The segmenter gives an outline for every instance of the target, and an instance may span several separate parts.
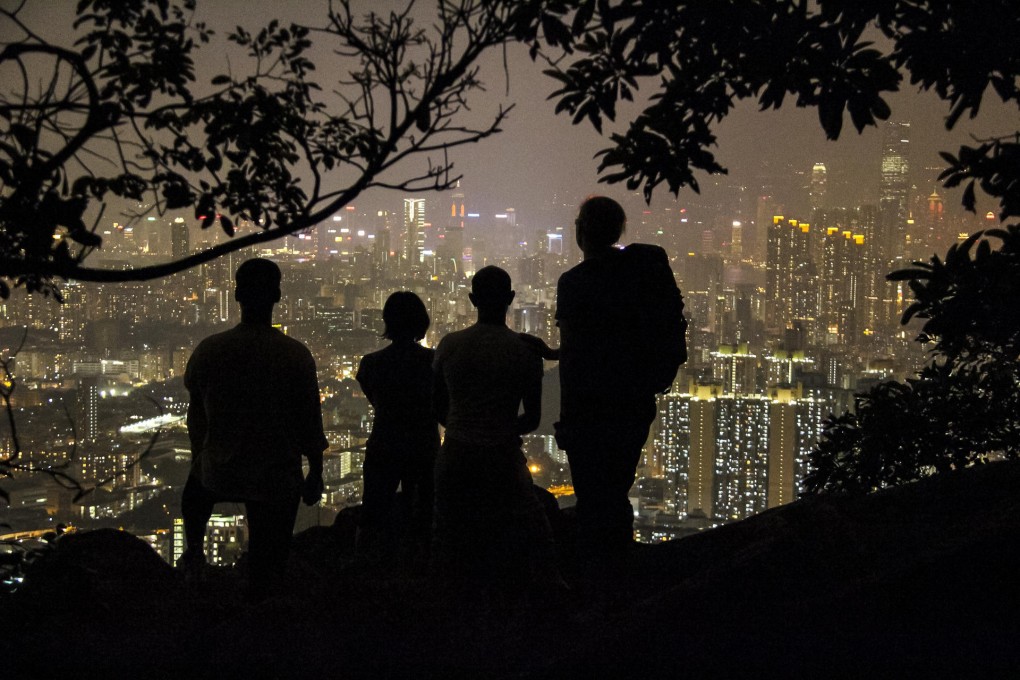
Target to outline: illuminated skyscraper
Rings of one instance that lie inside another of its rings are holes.
[[[731,226],[731,230],[729,252],[732,262],[739,263],[742,258],[743,250],[743,223],[738,220],[734,220]]]
[[[450,275],[463,275],[464,233],[464,227],[466,215],[466,202],[464,193],[459,180],[447,200],[450,206],[445,224],[440,235],[440,242],[437,248],[437,254],[439,261],[439,268],[442,273]]]
[[[404,227],[405,231],[404,246],[404,259],[409,266],[416,266],[422,262],[425,243],[425,198],[405,198],[403,202],[404,208]]]
[[[219,323],[227,321],[230,315],[230,307],[233,303],[233,274],[240,262],[237,258],[237,254],[232,253],[227,257],[216,258],[200,266],[200,290],[199,295],[201,319],[209,323]]]
[[[837,408],[837,404],[818,390],[805,390],[800,384],[770,387],[764,394],[726,394],[719,384],[704,385],[690,384],[688,394],[672,393],[659,398],[654,443],[661,459],[667,484],[665,498],[668,511],[673,514],[729,520],[742,519],[766,509],[790,502],[802,491],[809,453],[816,445],[825,416]]]
[[[818,391],[807,391],[799,385],[795,387],[776,387],[769,389],[770,415],[767,507],[772,508],[794,501],[803,490],[803,482],[808,470],[808,456],[815,447],[822,433],[822,425],[829,413],[836,409],[834,400],[822,397]]]
[[[711,353],[713,370],[713,379],[721,382],[726,393],[735,394],[747,394],[755,391],[756,383],[756,354],[749,350],[748,343],[720,345],[716,351]]]
[[[692,385],[690,398],[689,415],[690,420],[688,466],[687,510],[688,514],[701,514],[710,518],[715,516],[714,481],[716,429],[715,406],[715,399],[721,391],[719,386]]]
[[[236,562],[248,540],[247,524],[243,515],[213,514],[208,521],[203,550],[209,563],[220,566],[229,566]],[[186,548],[184,532],[184,523],[182,518],[175,518],[173,522],[172,555],[172,565],[178,561]]]
[[[715,400],[716,437],[715,441],[714,494],[714,511],[716,517],[728,519],[741,519],[760,512],[766,508],[768,460],[769,400],[758,396],[745,396],[723,395]]]
[[[826,166],[822,163],[815,163],[812,168],[809,201],[812,212],[825,206],[827,182],[827,173]]]
[[[818,281],[816,265],[812,257],[813,246],[811,225],[792,219],[788,220],[782,216],[775,216],[768,231],[767,253],[766,290],[767,314],[766,323],[772,327],[784,328],[790,325],[794,319],[815,319],[818,312]]]
[[[75,427],[78,439],[81,443],[90,444],[95,443],[98,436],[98,420],[99,388],[98,377],[83,377],[78,380],[77,415]]]
[[[316,258],[324,260],[329,258],[338,256],[342,245],[342,237],[340,230],[344,225],[345,214],[341,213],[324,220],[315,227],[316,243]]]
[[[656,456],[661,463],[663,474],[667,481],[664,497],[667,512],[674,515],[686,514],[688,510],[687,502],[688,492],[688,469],[689,465],[691,420],[690,415],[691,396],[671,391],[669,394],[659,396],[657,400],[658,415],[653,432],[653,445],[656,450]]]
[[[85,286],[78,282],[70,281],[61,287],[61,293],[63,297],[63,302],[59,308],[59,339],[66,342],[83,343],[85,339],[85,328],[87,321],[88,292]]]
[[[854,341],[862,330],[865,290],[864,278],[868,269],[865,235],[853,230],[859,227],[856,211],[841,209],[823,209],[815,212],[816,226],[822,236],[820,241],[819,274],[820,298],[817,331],[826,344],[840,344]]]
[[[918,221],[919,227],[919,242],[911,259],[920,259],[929,257],[933,253],[944,253],[948,248],[951,241],[947,232],[947,226],[944,202],[942,197],[938,193],[933,191],[927,198],[927,208],[924,219]]]
[[[908,176],[909,168],[910,122],[889,122],[885,123],[881,164],[880,198],[879,205],[881,239],[879,244],[881,257],[888,262],[903,256],[910,184]]]
[[[190,254],[190,242],[188,225],[183,218],[176,218],[171,225],[171,253],[174,260],[182,259]]]
[[[749,256],[752,261],[761,264],[766,262],[767,238],[768,229],[773,222],[773,216],[784,213],[782,206],[770,195],[759,195],[756,200],[754,230],[749,230],[745,228],[742,237],[742,249],[745,255]]]
[[[466,207],[465,194],[461,186],[461,181],[458,180],[450,196],[450,218],[447,226],[464,228],[464,220],[466,216]]]

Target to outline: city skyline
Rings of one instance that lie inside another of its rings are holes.
[[[157,469],[127,474],[127,440],[137,445],[142,432],[131,429],[154,416],[120,400],[133,390],[157,392],[168,415],[179,417],[183,403],[179,381],[191,349],[200,336],[237,321],[231,281],[238,262],[254,254],[275,258],[284,270],[284,294],[276,319],[282,329],[308,343],[318,363],[333,451],[326,505],[335,510],[358,500],[358,449],[372,423],[366,401],[350,383],[361,355],[378,348],[382,303],[392,290],[412,289],[422,297],[433,321],[427,344],[472,322],[467,295],[467,278],[485,263],[505,266],[518,289],[509,324],[558,345],[555,315],[557,276],[579,260],[571,228],[577,204],[590,193],[604,193],[623,202],[630,220],[623,242],[646,241],[665,247],[687,301],[691,357],[666,400],[689,400],[687,420],[666,409],[649,443],[635,498],[655,540],[756,513],[778,498],[791,501],[824,416],[852,405],[852,394],[883,380],[911,375],[927,359],[898,321],[907,300],[905,284],[889,285],[883,276],[914,258],[924,259],[997,220],[962,212],[957,194],[937,188],[938,152],[1005,125],[1001,107],[989,106],[973,127],[945,134],[930,95],[894,94],[892,116],[859,137],[849,130],[839,142],[826,142],[814,112],[789,108],[761,114],[742,104],[719,127],[718,156],[731,174],[700,178],[702,195],[684,188],[676,200],[660,188],[649,205],[636,193],[598,183],[593,156],[606,140],[554,113],[546,95],[555,87],[515,44],[504,53],[510,80],[503,81],[503,54],[492,52],[480,64],[490,89],[478,97],[465,122],[479,125],[498,105],[517,105],[500,134],[453,153],[454,171],[464,179],[440,193],[371,190],[304,232],[234,253],[165,279],[140,283],[97,284],[63,283],[64,305],[19,291],[2,308],[8,350],[16,347],[16,327],[34,330],[17,360],[18,408],[27,408],[26,440],[51,462],[81,451],[77,469],[87,480],[113,479],[125,497],[79,509],[82,520],[114,517],[149,501],[168,485]],[[88,262],[116,269],[175,258],[228,239],[219,226],[190,213],[151,214],[126,227],[114,207],[99,226],[106,242]],[[538,476],[548,486],[570,492],[564,465],[546,430],[527,445]],[[200,5],[198,16],[215,26],[229,26],[237,4]],[[84,426],[74,433],[48,405],[65,397]],[[682,441],[672,429],[697,419],[706,435]],[[208,74],[222,67],[223,54],[210,49],[197,66]],[[245,21],[258,22],[268,3],[246,5]],[[685,504],[680,496],[696,493],[685,485],[698,485],[696,504]],[[625,106],[611,129],[624,124],[633,109]],[[271,8],[296,16],[308,5]],[[798,431],[773,436],[773,422]],[[179,437],[180,421],[164,424]],[[258,227],[239,222],[242,233]]]

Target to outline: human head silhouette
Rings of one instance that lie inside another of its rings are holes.
[[[468,297],[478,310],[480,316],[497,315],[504,317],[507,309],[515,297],[515,293],[511,287],[511,279],[508,273],[499,267],[490,265],[482,268],[472,278],[472,290]]]
[[[390,295],[386,301],[382,312],[384,324],[383,337],[396,342],[408,341],[417,342],[423,338],[430,325],[430,320],[426,307],[420,298],[414,293],[410,291],[397,291]]]
[[[262,258],[255,258],[244,261],[239,267],[235,275],[235,287],[234,298],[240,305],[243,311],[264,312],[272,310],[273,305],[279,301],[281,297],[280,285],[281,281],[281,272],[278,266],[272,261]]]
[[[587,199],[581,206],[575,223],[576,229],[576,241],[584,254],[602,251],[608,249],[620,239],[625,229],[626,217],[624,210],[615,200],[604,196],[594,196]]]

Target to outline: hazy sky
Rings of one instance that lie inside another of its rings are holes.
[[[503,68],[503,53],[494,50],[483,63],[482,74],[489,90],[471,100],[474,114],[492,113],[500,103],[516,105],[501,135],[456,151],[454,158],[470,197],[482,209],[496,211],[513,206],[526,218],[529,210],[557,195],[560,202],[575,203],[593,191],[621,197],[627,193],[623,185],[608,186],[598,183],[596,152],[608,144],[588,124],[571,125],[568,115],[553,115],[555,102],[547,99],[557,84],[541,73],[542,65],[531,63],[523,46],[508,47],[509,94]],[[717,156],[731,173],[716,180],[723,183],[753,186],[765,160],[775,172],[785,172],[788,166],[808,173],[815,162],[825,162],[831,177],[847,176],[843,201],[875,199],[882,134],[873,128],[858,136],[847,116],[841,140],[834,143],[826,140],[814,111],[787,106],[777,112],[758,112],[754,102],[745,102],[719,126]],[[941,166],[937,150],[956,150],[972,133],[982,136],[999,135],[1015,130],[1019,122],[1016,110],[998,106],[988,97],[983,115],[976,121],[963,120],[951,134],[945,132],[943,120],[948,107],[931,94],[920,94],[906,83],[903,91],[890,100],[894,120],[911,121],[912,161],[917,166]],[[244,7],[245,25],[253,24],[256,16],[279,16],[282,3],[260,1],[200,3],[201,12],[209,12],[209,24],[230,26],[237,18],[235,8]],[[317,0],[287,3],[294,19],[312,24],[326,4]],[[424,19],[431,17],[432,3],[422,0],[417,3],[418,15]],[[674,201],[664,186],[656,190],[655,205]],[[699,177],[708,201],[715,197],[710,177]],[[680,203],[696,199],[688,188],[680,193]],[[646,97],[654,92],[655,81],[648,82],[642,91]],[[380,2],[360,2],[357,7],[380,8]],[[325,74],[330,55],[325,57],[321,73]],[[622,120],[615,129],[623,128],[627,120]],[[923,187],[926,194],[936,187]]]
[[[541,64],[532,64],[523,47],[508,47],[509,93],[503,70],[503,53],[494,50],[482,64],[487,90],[471,99],[472,114],[481,122],[501,105],[516,105],[501,135],[456,151],[453,157],[472,203],[484,211],[515,207],[521,216],[556,195],[561,203],[574,203],[593,191],[621,197],[627,193],[622,185],[599,185],[593,155],[607,143],[586,124],[571,126],[568,116],[553,116],[554,102],[546,100],[556,83],[541,74]],[[846,117],[843,138],[837,143],[825,141],[814,110],[799,110],[790,105],[777,112],[759,113],[752,102],[746,102],[718,127],[717,157],[730,169],[730,176],[718,179],[725,184],[748,185],[753,191],[765,160],[774,173],[789,173],[787,167],[808,173],[815,162],[825,162],[831,178],[846,177],[840,198],[846,202],[873,199],[877,185],[881,134],[872,128],[859,136]],[[894,120],[911,121],[912,161],[915,167],[941,165],[937,150],[955,150],[973,134],[981,136],[1001,135],[1015,130],[1020,122],[1015,109],[1007,109],[988,98],[978,121],[963,120],[951,135],[942,128],[947,106],[932,95],[920,95],[904,84],[905,91],[891,98]],[[315,25],[325,23],[326,0],[294,0],[287,2],[264,0],[199,0],[198,16],[223,35],[238,24],[254,30],[272,18]],[[61,25],[68,26],[74,3],[31,2],[24,16],[33,23],[58,36]],[[342,61],[323,48],[315,54],[320,81],[327,86],[344,67]],[[220,47],[204,48],[198,65],[207,77],[225,70],[226,57]],[[365,203],[399,204],[397,197],[374,194],[360,199]],[[713,192],[711,177],[699,177],[709,199],[725,200],[726,195]],[[426,0],[417,2],[416,15],[424,19],[431,17],[432,4]],[[654,205],[670,203],[674,200],[663,187],[657,190]],[[356,7],[378,9],[394,2],[356,2]],[[680,193],[681,204],[695,199],[687,188]],[[654,81],[641,90],[645,97],[654,91]],[[950,196],[947,203],[958,204],[958,196]],[[918,188],[929,193],[935,186]],[[7,7],[13,0],[0,0]]]

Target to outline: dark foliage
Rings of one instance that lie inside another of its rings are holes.
[[[321,29],[272,22],[255,32],[238,27],[227,39],[249,59],[221,74],[196,74],[194,54],[214,36],[211,28],[193,20],[196,0],[79,0],[73,45],[55,45],[41,38],[21,18],[25,6],[0,11],[4,35],[17,37],[0,42],[0,71],[13,76],[10,89],[0,95],[0,280],[0,295],[7,297],[10,283],[57,296],[56,278],[105,281],[152,279],[194,266],[224,253],[311,227],[372,186],[418,191],[448,187],[458,179],[445,152],[496,133],[508,111],[497,109],[487,126],[472,128],[457,120],[471,93],[482,88],[476,63],[481,53],[514,37],[534,37],[541,4],[475,0],[441,1],[434,26],[419,29],[405,11],[355,18],[347,1],[331,3]],[[124,198],[141,206],[137,215],[189,209],[205,228],[216,226],[232,236],[241,222],[252,225],[249,233],[167,265],[112,271],[88,266],[87,257],[102,244],[96,229],[107,201]],[[327,71],[340,75],[332,83],[314,79],[316,67],[307,54],[314,38],[318,46],[334,49],[338,63]],[[340,105],[326,106],[330,90]]]
[[[924,368],[917,377],[902,383],[891,381],[882,383],[855,398],[855,411],[828,418],[821,442],[811,455],[811,471],[804,481],[808,493],[865,493],[1003,457],[1016,458],[1020,439],[1020,371],[1014,366],[1004,366],[992,371],[953,369],[946,365],[933,364]]]
[[[915,298],[902,317],[905,324],[915,317],[924,321],[917,342],[932,345],[933,361],[906,384],[888,381],[855,398],[855,412],[828,419],[819,447],[811,455],[812,470],[805,482],[808,493],[838,492],[866,492],[1002,457],[1020,457],[1020,314],[1015,303],[1020,295],[1020,225],[977,233],[950,248],[943,260],[936,256],[890,275],[891,280],[907,280]],[[993,239],[1001,243],[993,250]]]
[[[902,321],[904,325],[914,318],[925,320],[917,341],[934,344],[934,352],[957,366],[1008,365],[1020,358],[1020,310],[1015,302],[1020,298],[1020,224],[1003,228],[974,233],[964,242],[952,246],[943,260],[934,255],[928,262],[916,262],[913,267],[892,273],[890,280],[907,280],[916,300],[905,310]],[[992,248],[994,241],[1000,241],[998,249]]]
[[[820,125],[831,140],[840,137],[846,114],[858,132],[891,115],[884,96],[899,89],[903,77],[924,90],[931,90],[948,103],[947,127],[953,127],[963,115],[976,116],[987,92],[1012,105],[1020,105],[1020,54],[1014,37],[1020,33],[1020,16],[1012,0],[990,0],[977,6],[966,0],[821,0],[811,3],[788,0],[734,0],[670,2],[651,0],[578,0],[574,2],[551,2],[542,25],[550,69],[547,73],[561,84],[552,96],[576,124],[586,120],[601,134],[604,119],[615,120],[619,100],[632,100],[643,81],[652,89],[651,103],[621,132],[610,135],[611,146],[600,152],[603,182],[625,182],[630,191],[642,187],[647,199],[662,182],[674,193],[686,185],[698,190],[695,172],[725,173],[709,149],[715,144],[714,128],[740,100],[755,99],[762,110],[779,107],[787,102],[817,109]],[[956,183],[969,176],[981,182],[1016,181],[1015,151],[996,144],[960,150],[960,162],[950,158]],[[1003,208],[1004,215],[1016,209],[1016,201]],[[875,29],[886,39],[872,42]],[[536,44],[532,54],[542,53],[543,45]]]

